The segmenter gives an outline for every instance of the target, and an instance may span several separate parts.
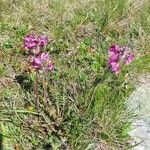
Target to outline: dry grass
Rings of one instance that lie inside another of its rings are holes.
[[[150,37],[150,4],[148,0],[137,1],[115,0],[113,1],[103,0],[27,0],[0,0],[0,33],[1,31],[0,40],[0,73],[0,106],[2,113],[0,120],[5,128],[4,133],[10,135],[10,140],[6,139],[6,145],[18,144],[25,149],[27,144],[30,148],[37,149],[38,145],[40,150],[44,144],[52,143],[51,145],[57,149],[60,145],[72,150],[89,150],[95,147],[95,149],[109,150],[109,145],[115,149],[120,149],[124,150],[128,146],[126,142],[128,140],[127,133],[129,129],[128,113],[124,109],[125,101],[132,90],[131,81],[136,75],[149,71]],[[54,76],[49,78],[49,93],[52,103],[44,109],[41,104],[40,121],[34,109],[34,100],[32,90],[32,72],[27,65],[28,61],[24,53],[23,42],[23,37],[29,33],[39,33],[48,35],[51,41],[47,49],[53,57],[57,71]],[[91,108],[85,113],[84,111],[89,104],[90,99],[86,99],[91,91],[93,79],[101,77],[104,73],[107,57],[106,50],[112,43],[117,43],[128,46],[134,49],[136,54],[136,62],[126,71],[129,75],[124,79],[124,73],[117,79],[109,74],[105,84],[99,87],[99,93],[97,92],[98,97]],[[21,74],[24,80],[18,83],[15,76],[20,77]],[[49,138],[45,133],[44,129],[49,129]],[[99,72],[95,71],[98,66]],[[98,126],[94,126],[95,121]],[[27,125],[31,129],[26,129]],[[17,125],[20,125],[20,129]]]

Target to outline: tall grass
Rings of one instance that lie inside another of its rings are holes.
[[[0,68],[0,96],[0,108],[1,114],[0,118],[3,129],[0,134],[5,136],[5,143],[9,147],[18,145],[23,149],[62,149],[81,150],[96,149],[96,146],[109,149],[111,147],[115,149],[126,149],[129,147],[128,140],[131,138],[127,135],[130,127],[131,112],[126,111],[127,98],[133,90],[133,85],[136,77],[145,72],[149,71],[150,35],[150,4],[147,0],[140,2],[137,1],[117,0],[110,1],[106,0],[89,0],[85,1],[73,0],[27,0],[21,1],[1,0],[0,3],[1,12],[0,17],[0,45],[1,61]],[[42,102],[43,101],[42,92],[42,84],[39,82],[39,94],[41,103],[39,114],[35,111],[33,89],[34,73],[28,65],[28,61],[23,46],[23,37],[29,33],[40,33],[48,35],[51,41],[47,49],[54,59],[56,68],[54,74],[48,77],[48,84],[49,104],[45,106]],[[133,64],[123,70],[119,76],[114,75],[107,69],[107,50],[113,42],[133,48],[136,55],[136,59]]]

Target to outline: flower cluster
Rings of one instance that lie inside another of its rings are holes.
[[[119,74],[120,72],[121,66],[120,68],[121,64],[123,64],[128,65],[133,61],[135,57],[133,53],[131,52],[130,48],[126,47],[122,47],[118,45],[113,45],[108,49],[109,57],[108,63],[111,68],[112,72],[116,73],[114,74]]]
[[[49,54],[47,53],[43,53],[45,52],[42,53],[39,55],[34,56],[32,59],[32,65],[34,69],[38,70],[53,71],[54,67],[54,66],[50,58],[49,59]]]
[[[45,46],[46,48],[46,46],[48,43],[48,38],[45,36],[37,36],[37,37],[34,35],[27,35],[24,40],[24,48],[32,54],[36,54],[35,55],[40,53]]]
[[[37,36],[33,35],[29,34],[31,35],[27,35],[24,40],[24,46],[25,50],[26,50],[31,54],[33,55],[31,62],[33,68],[38,71],[41,70],[48,71],[52,71],[54,68],[54,66],[50,58],[48,53],[46,52],[42,52],[43,49],[47,46],[48,42],[48,38],[45,36]]]

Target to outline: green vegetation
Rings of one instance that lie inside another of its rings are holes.
[[[132,117],[132,112],[127,112],[126,108],[127,98],[134,89],[134,84],[137,76],[150,71],[150,3],[146,0],[141,1],[123,0],[85,0],[81,1],[77,0],[17,0],[13,1],[9,0],[0,0],[0,7],[0,81],[0,145],[5,150],[14,150],[14,147],[25,150],[57,150],[61,149],[80,150],[94,150],[96,146],[100,146],[104,149],[110,149],[110,148],[126,150],[130,148],[129,142],[130,138],[128,134]],[[39,89],[40,105],[39,112],[36,111],[34,94],[33,90],[34,72],[29,65],[26,52],[23,47],[23,38],[30,33],[37,33],[47,35],[50,40],[47,50],[52,57],[55,64],[55,69],[54,73],[47,76],[49,102],[47,106],[43,102],[42,84],[39,80]],[[123,69],[121,73],[117,76],[107,69],[108,49],[112,44],[118,44],[131,47],[134,51],[136,58],[134,62],[129,66]]]

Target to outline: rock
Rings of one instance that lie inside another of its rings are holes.
[[[150,75],[145,75],[147,76],[141,76],[139,79],[139,83],[136,88],[136,89],[133,93],[129,98],[129,109],[133,109],[138,116],[135,118],[132,124],[132,130],[130,133],[130,134],[134,141],[132,142],[133,146],[135,144],[140,144],[132,148],[132,150],[150,150]]]

